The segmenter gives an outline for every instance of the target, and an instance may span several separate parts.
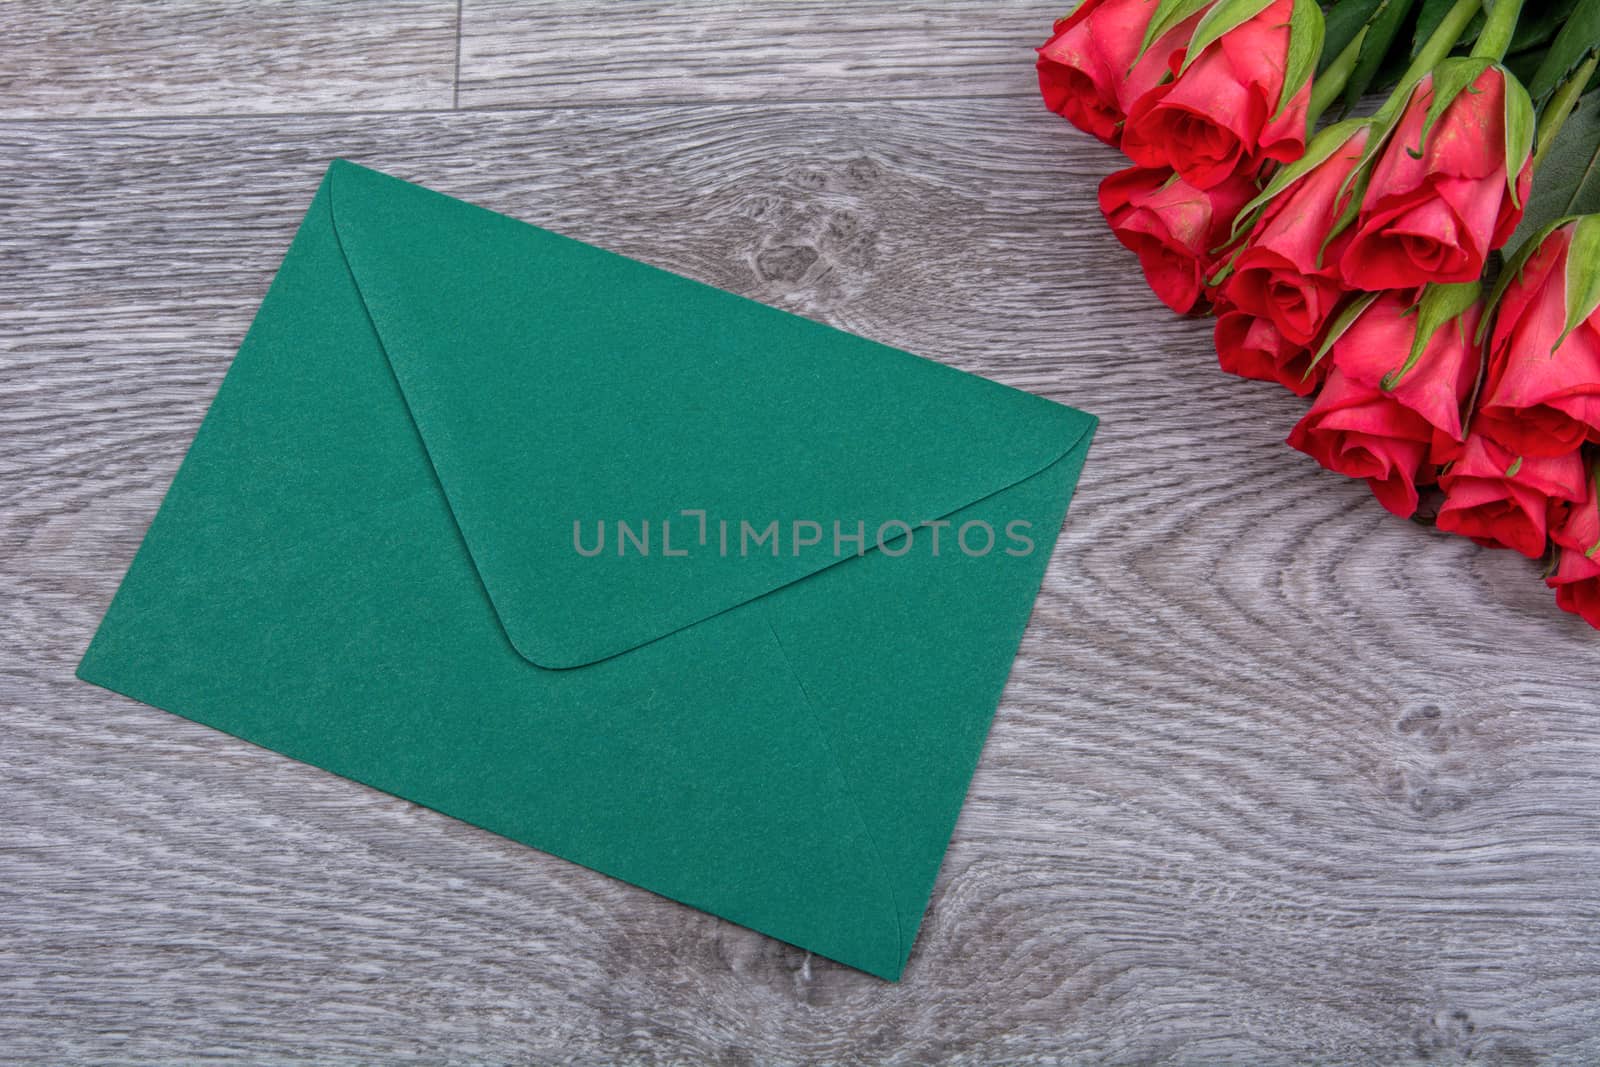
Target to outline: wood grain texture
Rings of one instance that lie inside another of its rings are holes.
[[[221,4],[192,0],[140,0],[105,3],[98,0],[9,0],[0,10],[0,118],[35,117],[451,108],[456,79],[457,0],[248,0]]]
[[[0,1057],[13,1062],[274,1062],[1002,1063],[1593,1062],[1600,1058],[1600,641],[1553,607],[1532,564],[1392,519],[1361,486],[1326,474],[1280,443],[1304,402],[1216,371],[1206,323],[1172,318],[1133,278],[1131,261],[1102,228],[1092,190],[1117,158],[1022,99],[583,106],[450,114],[0,123],[0,857]],[[74,680],[71,673],[167,485],[329,158],[336,154],[1099,414],[1102,426],[904,980],[891,985]]]
[[[1062,0],[1059,12],[1036,2],[959,0],[912,5],[894,0],[856,0],[848,5],[817,0],[786,0],[780,3],[684,2],[669,5],[633,0],[596,5],[576,19],[571,4],[530,5],[519,0],[464,0],[462,25],[460,99],[461,107],[521,107],[576,103],[650,103],[748,100],[854,100],[891,97],[912,99],[1023,96],[1035,91],[1032,48],[1048,36],[1052,17],[1074,7],[1074,0]]]

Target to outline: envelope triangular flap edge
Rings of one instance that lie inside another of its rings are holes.
[[[327,175],[331,225],[487,594],[513,648],[538,667],[569,668],[605,660],[852,558],[856,544],[830,545],[835,520],[847,534],[866,529],[868,552],[882,523],[934,521],[1034,475],[1067,454],[1094,423],[1088,415],[349,163],[336,160]],[[615,539],[590,556],[602,522],[615,532],[618,521],[654,532],[649,554]],[[783,539],[777,551],[724,541],[722,523],[763,532],[775,521]],[[800,552],[786,536],[795,522],[815,522],[823,543]]]

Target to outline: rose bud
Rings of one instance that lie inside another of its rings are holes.
[[[1552,517],[1558,518],[1567,503],[1583,496],[1585,473],[1581,457],[1574,451],[1562,456],[1520,457],[1474,431],[1468,436],[1460,456],[1438,476],[1446,497],[1437,517],[1437,528],[1466,536],[1485,547],[1508,548],[1535,559],[1544,553],[1548,525]]]
[[[1129,110],[1121,147],[1138,165],[1173,167],[1190,184],[1203,189],[1220,183],[1236,172],[1255,173],[1264,161],[1290,162],[1304,153],[1315,49],[1290,51],[1290,35],[1320,29],[1321,12],[1311,0],[1274,0],[1251,17],[1240,20],[1203,18],[1189,41],[1175,79],[1145,92]]]
[[[1554,229],[1521,264],[1514,259],[1501,277],[1505,289],[1498,300],[1485,387],[1474,428],[1520,455],[1544,455],[1570,452],[1585,440],[1600,441],[1600,216],[1587,216]]]
[[[1448,60],[1416,85],[1396,128],[1374,168],[1358,212],[1355,235],[1341,258],[1341,275],[1349,287],[1365,290],[1403,289],[1430,283],[1455,283],[1475,280],[1481,275],[1488,252],[1503,245],[1520,221],[1531,183],[1532,106],[1525,89],[1503,69],[1482,59]],[[1449,99],[1441,114],[1430,115],[1436,87]],[[1468,85],[1463,82],[1465,75],[1480,70]]]
[[[1418,505],[1417,485],[1433,481],[1437,466],[1450,456],[1462,438],[1461,411],[1476,379],[1480,359],[1472,336],[1481,314],[1475,285],[1430,288],[1416,307],[1401,293],[1387,293],[1375,300],[1335,339],[1326,358],[1333,363],[1326,382],[1313,407],[1289,434],[1288,443],[1332,471],[1366,479],[1381,504],[1399,517],[1411,517]]]
[[[1150,0],[1084,0],[1072,14],[1056,22],[1053,35],[1038,51],[1037,69],[1041,93],[1048,108],[1080,129],[1117,148],[1129,106],[1168,75],[1170,60],[1187,42],[1198,15],[1167,31],[1140,56],[1141,43],[1157,4]]]
[[[1369,133],[1363,125],[1335,133],[1336,148],[1330,154],[1267,201],[1235,261],[1225,287],[1228,300],[1239,309],[1270,320],[1287,341],[1299,346],[1311,345],[1347,291],[1339,276],[1338,265],[1348,233],[1328,242],[1329,234],[1350,196],[1341,187],[1360,158]]]
[[[1600,462],[1590,468],[1585,496],[1566,511],[1562,522],[1551,531],[1551,538],[1559,550],[1558,569],[1546,579],[1547,585],[1556,590],[1557,605],[1564,610],[1579,615],[1592,626],[1600,629]]]
[[[1219,363],[1223,370],[1241,377],[1279,383],[1301,396],[1309,395],[1321,384],[1329,365],[1326,359],[1312,366],[1312,354],[1305,346],[1288,341],[1270,320],[1236,310],[1230,310],[1219,315],[1214,332],[1214,341]]]
[[[1188,313],[1200,302],[1205,277],[1216,264],[1215,250],[1228,236],[1234,216],[1256,193],[1253,183],[1240,176],[1204,191],[1189,185],[1170,171],[1134,167],[1110,175],[1099,185],[1099,205],[1118,241],[1137,254],[1149,285],[1161,301],[1178,313]]]

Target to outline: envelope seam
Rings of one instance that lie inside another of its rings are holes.
[[[561,669],[571,669],[605,661],[649,645],[753,603],[764,601],[769,597],[878,551],[882,546],[874,544],[859,556],[847,556],[727,607],[646,640],[589,661],[571,664]],[[1009,491],[1045,473],[1078,451],[1091,436],[1098,424],[1097,417],[1083,413],[1091,420],[1067,446],[1037,468],[996,489],[925,520],[918,528],[932,522],[943,520]],[[903,539],[903,535],[884,543],[893,544]]]
[[[764,596],[758,599],[759,609],[777,650],[804,701],[812,729],[826,753],[875,860],[880,881],[889,899],[895,920],[896,963],[903,967],[909,946],[905,945],[901,903],[895,891],[884,856],[863,813],[859,799],[853,790],[818,714],[816,704],[787,651],[772,619]]]
[[[347,276],[401,399],[437,486],[445,501],[445,508],[458,535],[467,547],[466,554],[480,588],[491,606],[496,623],[511,649],[535,667],[549,669],[535,662],[521,650],[507,627],[499,605],[495,603],[493,591],[480,567],[451,501],[443,480],[394,363],[345,245],[337,215],[337,167],[331,167],[327,179],[329,225]]]
[[[589,661],[570,664],[561,669],[571,669],[605,661],[646,646],[750,604],[762,601],[778,593],[878,551],[882,546],[874,544],[858,556],[847,556],[736,603],[649,639]],[[923,521],[917,528],[948,518],[1011,490],[1045,473],[1078,451],[1096,428],[1098,421],[1096,417],[1083,413],[1090,419],[1089,423],[1075,435],[1070,444],[1038,467],[1002,486]],[[893,544],[903,539],[903,535],[884,543]]]

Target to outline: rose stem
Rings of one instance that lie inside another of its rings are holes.
[[[1308,107],[1308,129],[1315,129],[1318,119],[1343,91],[1356,65],[1367,31],[1365,26],[1339,54],[1322,74],[1315,79]]]
[[[1472,57],[1490,59],[1497,62],[1502,59],[1508,49],[1515,31],[1523,0],[1496,0],[1487,12],[1485,24],[1471,52]]]
[[[1537,126],[1533,166],[1536,172],[1555,142],[1556,137],[1565,121],[1569,116],[1600,63],[1599,52],[1581,66],[1556,92],[1546,105]]]
[[[1444,16],[1433,33],[1429,37],[1401,78],[1399,84],[1403,87],[1413,83],[1429,72],[1443,60],[1457,44],[1466,28],[1481,7],[1481,0],[1458,0]]]
[[[1402,75],[1390,97],[1379,110],[1375,118],[1390,117],[1409,100],[1414,86],[1447,56],[1459,41],[1466,28],[1481,7],[1481,0],[1456,0],[1418,52],[1410,65]]]

